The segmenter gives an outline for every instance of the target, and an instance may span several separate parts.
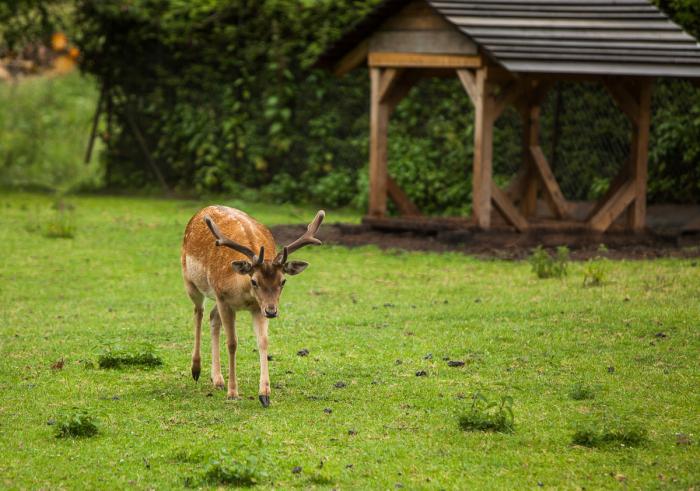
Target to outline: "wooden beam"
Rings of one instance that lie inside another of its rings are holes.
[[[472,70],[458,69],[460,70],[456,70],[458,77],[474,106],[476,106],[477,101],[478,97],[478,93],[476,83],[476,77]]]
[[[398,76],[390,91],[386,96],[385,100],[390,114],[392,113],[400,101],[405,97],[406,97],[415,84],[421,79],[423,70],[417,70],[401,69],[401,72]]]
[[[483,229],[489,229],[491,224],[491,200],[492,178],[493,124],[493,98],[489,92],[489,88],[486,78],[486,73],[483,69],[476,72],[476,80],[475,116],[473,178],[472,194],[473,214],[477,226]]]
[[[401,187],[389,176],[387,176],[387,190],[389,196],[395,204],[400,214],[406,216],[420,216],[421,214],[419,209],[411,200]]]
[[[527,92],[529,88],[529,81],[521,81],[517,82],[512,82],[504,88],[501,94],[496,98],[494,113],[494,119],[497,120],[503,112],[509,105],[513,104]]]
[[[531,146],[539,145],[540,121],[541,108],[537,102],[537,95],[534,90],[527,94],[527,100],[522,104],[521,113],[523,120],[523,154],[522,161],[523,181],[521,195],[520,208],[525,217],[535,216],[537,210],[537,199],[539,188],[539,181],[537,177],[537,171],[530,150]]]
[[[353,69],[361,65],[367,57],[369,49],[369,40],[364,40],[338,61],[334,67],[333,72],[335,76],[340,77],[344,75]]]
[[[603,204],[596,214],[589,219],[587,223],[589,228],[596,232],[605,232],[615,220],[635,198],[636,190],[633,181],[626,181],[610,198],[608,201]]]
[[[631,174],[634,184],[634,202],[630,209],[628,217],[628,223],[631,229],[636,232],[642,232],[646,225],[646,197],[648,173],[648,151],[650,127],[651,107],[652,80],[645,79],[640,82],[638,92],[638,98],[639,116],[638,123],[634,131],[631,167]]]
[[[567,203],[554,176],[543,152],[539,145],[530,146],[530,152],[532,156],[534,164],[543,185],[543,190],[547,195],[553,211],[558,218],[566,218],[569,213]]]
[[[381,76],[379,91],[379,98],[380,102],[386,102],[392,90],[399,80],[404,70],[402,69],[389,68],[384,70]]]
[[[492,181],[491,186],[491,192],[493,201],[498,211],[502,214],[506,221],[515,227],[519,232],[523,232],[527,230],[529,226],[527,219],[525,218],[513,204],[505,192],[503,191]]]
[[[417,68],[425,67],[440,68],[479,68],[482,64],[482,58],[478,55],[440,55],[434,54],[400,53],[371,52],[368,56],[368,63],[370,67]]]
[[[380,89],[382,70],[378,68],[370,68],[371,91],[370,110],[370,143],[369,182],[370,186],[369,195],[369,215],[376,216],[384,216],[386,212],[387,184],[387,140],[389,113],[387,104],[380,101]]]
[[[619,81],[603,78],[603,84],[607,89],[616,105],[625,113],[635,126],[639,124],[640,110],[639,106],[636,100]]]

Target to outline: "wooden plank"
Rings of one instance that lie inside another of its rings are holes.
[[[389,176],[387,176],[387,189],[389,197],[393,200],[400,214],[404,216],[420,216],[421,214],[419,209],[411,200],[402,188]]]
[[[503,191],[492,181],[491,186],[491,192],[493,201],[498,211],[502,214],[506,221],[515,227],[520,232],[525,232],[528,228],[528,221],[513,204],[505,192]]]
[[[505,87],[503,91],[496,100],[494,112],[494,119],[497,120],[503,112],[509,105],[513,104],[529,90],[529,81],[525,80],[516,82],[514,81]]]
[[[369,40],[364,40],[339,60],[334,67],[333,72],[335,76],[340,77],[364,63],[367,57],[369,50]]]
[[[558,218],[566,218],[569,214],[568,209],[568,205],[552,172],[540,145],[530,146],[530,152],[533,158],[533,162],[543,185],[543,190],[547,195],[552,206],[552,210]]]
[[[476,77],[473,71],[469,70],[459,69],[461,70],[456,70],[458,77],[474,106],[476,106],[478,97],[478,92],[476,84]]]
[[[438,14],[424,1],[414,1],[405,7],[400,11],[385,22],[380,28],[380,30],[435,30],[456,29],[445,18]]]
[[[615,220],[635,198],[636,190],[633,181],[626,181],[611,197],[600,209],[594,216],[589,219],[587,223],[589,228],[596,232],[605,232]]]
[[[369,52],[399,52],[429,54],[448,54],[471,55],[477,54],[477,47],[473,42],[454,29],[446,29],[442,30],[422,30],[380,31],[371,36],[369,48]]]
[[[411,89],[422,77],[423,70],[402,70],[402,72],[393,86],[385,101],[387,105],[389,113],[390,115],[392,113],[400,101],[409,93]]]
[[[381,76],[379,90],[379,98],[380,102],[386,102],[392,90],[400,79],[402,74],[404,70],[400,69],[389,68],[384,70]]]
[[[652,79],[640,80],[638,93],[639,115],[638,125],[635,129],[633,156],[631,172],[634,184],[634,191],[635,199],[628,216],[628,223],[631,229],[636,232],[642,232],[646,225],[646,197],[648,173],[648,152],[651,110]]]
[[[640,114],[640,109],[634,98],[619,81],[605,77],[603,80],[603,84],[607,89],[615,103],[627,116],[635,126],[638,125]]]
[[[379,94],[381,79],[381,69],[373,67],[370,71],[371,92],[370,109],[370,144],[369,181],[370,185],[369,196],[369,214],[375,216],[384,216],[386,212],[387,184],[387,140],[389,112],[386,104],[380,101]]]
[[[473,216],[478,227],[485,230],[489,229],[491,224],[491,200],[493,135],[493,98],[489,93],[489,88],[486,78],[486,70],[478,70],[476,74],[476,81],[474,149],[472,198],[473,202]]]
[[[479,68],[482,64],[482,58],[478,55],[447,55],[404,53],[375,53],[368,54],[368,62],[370,67],[391,67],[395,68],[402,67],[413,67],[418,68],[422,67],[443,68]]]

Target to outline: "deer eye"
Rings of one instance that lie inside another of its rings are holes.
[[[280,284],[281,288],[282,287],[286,284],[286,279],[283,279]]]
[[[256,280],[252,278],[251,277],[251,282],[253,287],[256,288],[258,287],[258,284]]]

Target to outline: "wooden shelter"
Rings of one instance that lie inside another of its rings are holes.
[[[386,222],[387,196],[393,200],[403,217],[420,216],[419,211],[388,173],[387,159],[388,122],[393,109],[421,77],[457,76],[475,107],[475,123],[473,173],[473,223],[483,230],[492,227],[492,206],[519,232],[541,227],[574,228],[603,232],[626,210],[628,227],[636,232],[645,228],[648,148],[652,83],[656,77],[700,78],[700,44],[646,0],[385,0],[322,55],[317,64],[340,76],[365,63],[369,66],[371,92],[369,181],[370,185],[368,223]],[[612,182],[608,190],[583,221],[571,219],[571,206],[563,195],[539,143],[541,104],[548,90],[556,80],[599,81],[630,120],[633,128],[629,159]],[[509,104],[516,108],[523,120],[523,161],[519,173],[504,190],[492,180],[493,125]],[[539,194],[548,205],[554,218],[545,222],[535,217]]]

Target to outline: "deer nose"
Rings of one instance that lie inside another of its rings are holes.
[[[267,306],[265,309],[265,316],[268,318],[274,318],[278,316],[277,307],[275,306]]]

